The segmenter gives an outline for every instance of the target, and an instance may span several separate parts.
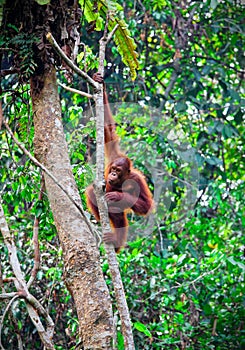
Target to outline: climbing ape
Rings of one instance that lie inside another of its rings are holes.
[[[131,160],[124,154],[120,150],[118,137],[116,133],[116,126],[110,108],[104,85],[104,112],[105,124],[104,128],[105,136],[105,154],[107,161],[105,172],[106,190],[105,198],[107,202],[108,206],[109,215],[112,231],[104,234],[103,238],[104,242],[113,244],[117,252],[124,246],[127,238],[128,222],[126,213],[131,210],[140,215],[146,215],[153,209],[153,201],[152,196],[144,177],[141,172],[133,168]],[[94,215],[98,222],[100,219],[97,204],[92,184],[86,190],[87,205]],[[93,79],[97,82],[105,84],[103,79],[99,73],[95,73]]]

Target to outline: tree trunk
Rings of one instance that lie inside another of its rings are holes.
[[[107,287],[104,280],[99,260],[99,254],[94,237],[88,230],[79,211],[60,188],[45,174],[45,184],[59,238],[63,251],[65,271],[65,282],[74,299],[78,316],[83,349],[111,349],[113,330],[112,308]],[[38,160],[49,169],[58,180],[69,192],[80,206],[81,202],[75,181],[72,173],[61,120],[60,100],[58,95],[55,69],[51,67],[44,75],[34,77],[31,82],[31,86],[35,131],[34,145],[35,153]]]

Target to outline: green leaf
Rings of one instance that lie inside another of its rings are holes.
[[[20,331],[23,327],[23,325],[21,321],[19,319],[18,322],[18,328]]]
[[[241,109],[239,109],[239,111],[235,114],[234,119],[237,124],[241,124],[243,121],[243,113]]]
[[[213,10],[217,7],[219,3],[218,4],[218,0],[211,0],[210,5],[210,6]]]
[[[140,322],[135,322],[134,325],[135,328],[139,331],[145,334],[146,336],[151,337],[151,333],[150,332],[145,325]]]
[[[227,261],[229,261],[232,265],[237,266],[243,270],[245,271],[245,265],[242,263],[238,261],[235,261],[233,257],[229,257],[228,259],[227,257]]]
[[[50,0],[34,0],[40,5],[45,5],[50,3]]]
[[[218,158],[214,156],[212,157],[208,157],[207,156],[206,161],[208,164],[217,166],[222,164],[222,161]]]
[[[212,68],[212,66],[210,65],[206,65],[203,67],[202,74],[204,75],[208,75],[210,72]]]
[[[117,339],[118,345],[117,343],[118,350],[124,350],[124,341],[123,336],[121,332],[117,332]]]
[[[187,104],[184,102],[178,102],[175,107],[176,111],[178,112],[182,112],[186,111],[187,107]]]
[[[199,258],[199,254],[198,253],[194,248],[192,244],[188,244],[187,247],[187,248],[193,257],[197,259]]]

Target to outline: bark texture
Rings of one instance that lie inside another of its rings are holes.
[[[104,280],[99,260],[99,254],[94,238],[87,228],[80,213],[61,189],[45,174],[45,184],[59,238],[63,251],[66,284],[74,299],[78,316],[83,349],[112,349],[113,323],[111,304],[107,287]],[[48,168],[59,181],[69,192],[80,206],[81,202],[71,168],[61,120],[60,100],[58,95],[55,69],[52,67],[41,76],[36,76],[32,79],[31,86],[35,129],[34,148],[37,159]]]

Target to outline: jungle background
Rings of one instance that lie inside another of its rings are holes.
[[[244,314],[244,280],[245,170],[244,121],[245,99],[244,83],[245,73],[244,39],[245,27],[245,6],[242,2],[225,0],[197,1],[140,0],[132,1],[117,1],[118,17],[123,18],[128,26],[129,34],[136,44],[138,65],[134,81],[126,60],[127,42],[120,53],[112,40],[106,50],[105,82],[122,147],[137,168],[145,174],[156,203],[155,212],[147,219],[140,219],[129,213],[130,226],[128,246],[118,256],[133,327],[136,349],[235,349],[241,349],[245,347]],[[39,199],[41,173],[8,135],[3,125],[0,131],[0,190],[5,215],[15,240],[22,269],[27,276],[33,265],[33,223],[36,216],[39,220],[39,237],[41,264],[31,291],[48,311],[55,324],[54,344],[56,350],[75,349],[78,342],[78,320],[73,300],[65,285],[63,274],[63,258],[47,196]],[[4,23],[4,12],[0,11],[2,30],[0,40],[1,68],[4,73],[14,64],[18,72],[1,75],[1,95],[4,112],[17,138],[32,152],[34,129],[32,119],[29,79],[38,66],[29,50],[36,37],[23,32],[12,23]],[[95,144],[94,114],[90,101],[59,86],[63,123],[73,172],[85,207],[84,191],[93,179]],[[38,334],[26,313],[24,302],[20,300],[11,305],[12,313],[1,319],[2,349],[17,349],[17,336],[23,339],[24,349],[42,349]],[[78,65],[91,75],[98,69],[98,41],[103,33],[90,25],[90,14],[82,9],[80,33],[81,41],[77,58]],[[0,285],[12,275],[6,247],[0,235]],[[75,74],[71,83],[69,75],[60,64],[57,69],[59,81],[79,90],[87,91],[87,84]],[[103,273],[113,301],[113,291],[105,253],[102,245],[100,250]],[[118,321],[118,349],[124,349]],[[13,289],[11,283],[4,283],[5,293]],[[7,304],[1,300],[0,309],[3,316]],[[105,18],[99,6],[99,18]],[[117,314],[116,304],[112,310]]]

